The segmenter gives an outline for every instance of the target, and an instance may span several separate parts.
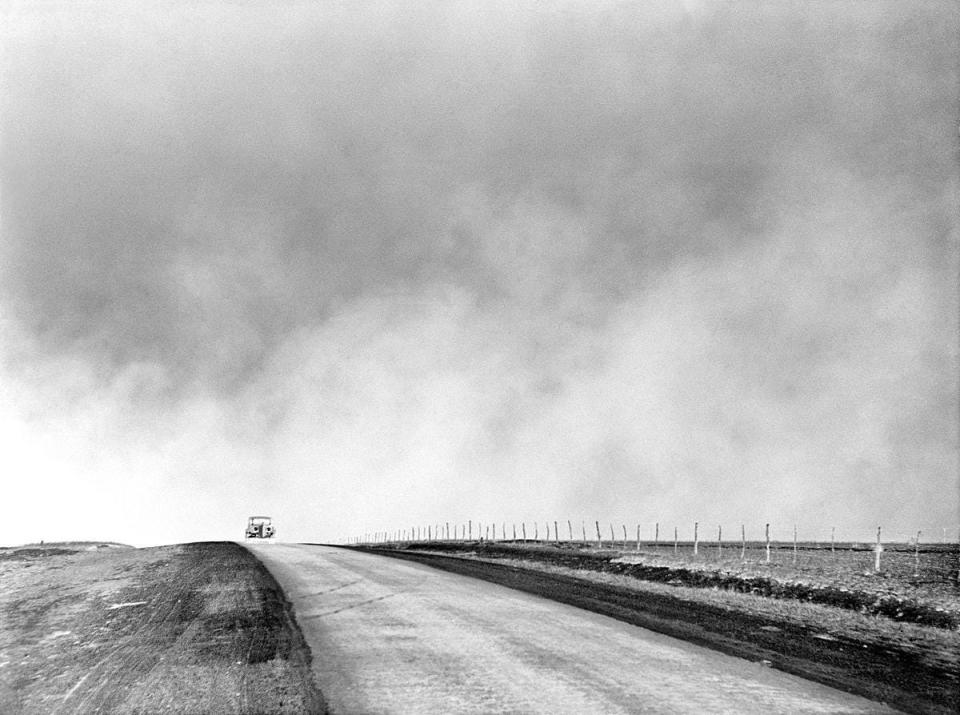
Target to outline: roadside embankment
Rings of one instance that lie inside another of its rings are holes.
[[[66,712],[158,712],[325,713],[325,705],[310,676],[310,654],[281,590],[267,570],[245,549],[234,543],[197,543],[142,549],[57,547],[0,550],[0,613],[0,711],[31,713]]]

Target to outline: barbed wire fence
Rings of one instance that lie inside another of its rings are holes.
[[[695,520],[686,524],[608,522],[566,519],[527,522],[485,521],[439,522],[365,533],[344,540],[349,545],[374,546],[398,546],[446,542],[507,543],[618,551],[624,559],[633,554],[649,558],[690,560],[732,568],[745,564],[792,568],[797,570],[834,568],[839,572],[881,573],[921,581],[960,582],[960,528],[943,526],[931,532],[884,530],[882,525],[870,530],[831,526],[811,529],[798,525],[751,524],[741,523],[725,529],[723,524],[708,525]]]

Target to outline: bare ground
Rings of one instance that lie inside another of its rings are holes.
[[[0,703],[0,712],[47,713],[117,712],[308,713],[326,712],[324,703],[310,676],[310,654],[280,588],[266,569],[246,550],[233,543],[200,543],[144,549],[74,545],[49,545],[0,550]]]

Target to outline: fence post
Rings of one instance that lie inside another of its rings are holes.
[[[613,525],[611,522],[609,525],[610,526],[611,540],[611,547],[613,548],[616,538]]]
[[[770,551],[770,534],[769,530],[771,525],[768,522],[765,526],[765,538],[766,562],[770,563],[771,556]]]
[[[640,546],[641,528],[640,524],[637,524],[636,552],[640,552]]]
[[[538,524],[535,520],[534,525],[534,539],[535,541],[539,541],[538,530]]]
[[[674,552],[675,556],[677,555],[678,551],[678,529],[675,525],[674,534]]]
[[[718,548],[718,559],[722,557],[722,525],[718,525],[718,540],[717,544]]]
[[[558,525],[557,521],[554,521],[554,525],[555,529],[554,532],[555,542],[558,546],[559,544],[559,536]]]
[[[797,561],[797,526],[795,523],[793,534],[793,564],[796,565]]]
[[[602,548],[602,539],[598,520],[594,523],[596,524],[596,528],[598,548]]]
[[[568,520],[568,529],[569,541],[573,543],[572,528],[572,524],[570,520]]]
[[[469,540],[472,540],[472,520],[468,520],[468,536]]]
[[[525,522],[522,522],[522,533],[523,541],[526,542],[527,538],[526,530],[525,526]]]
[[[746,542],[745,537],[745,526],[743,523],[741,526],[742,538],[742,542],[741,555],[740,558],[742,562],[745,558],[745,546]]]
[[[875,571],[878,572],[880,571],[881,563],[881,553],[882,549],[881,540],[881,528],[882,527],[878,526],[877,531],[876,543],[875,548]]]
[[[835,553],[835,526],[831,526],[831,554]]]
[[[586,546],[587,540],[585,528],[585,523],[583,520],[581,524],[582,528],[582,536],[583,542]]]
[[[659,536],[659,522],[656,522],[655,527],[655,537],[654,544],[655,550],[658,550]]]
[[[626,551],[627,535],[627,530],[625,524],[622,525],[623,535],[623,550]]]
[[[696,556],[698,553],[698,522],[695,522],[694,531],[694,555]]]
[[[512,527],[513,540],[516,541],[516,527],[515,522]]]

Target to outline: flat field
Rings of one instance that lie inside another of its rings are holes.
[[[726,542],[719,549],[717,543],[701,542],[695,550],[691,542],[662,543],[606,541],[599,548],[596,542],[568,541],[506,541],[470,541],[390,542],[381,546],[405,549],[428,549],[441,552],[482,553],[487,558],[523,558],[575,568],[626,574],[643,580],[694,587],[717,588],[771,597],[810,601],[888,617],[896,620],[952,628],[960,628],[960,544],[928,544],[917,550],[911,544],[884,544],[879,569],[875,571],[876,555],[872,545],[798,543],[795,550],[793,544],[771,543],[768,562],[765,544]]]

